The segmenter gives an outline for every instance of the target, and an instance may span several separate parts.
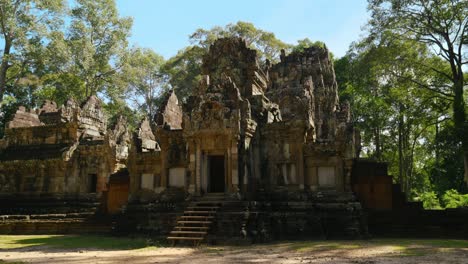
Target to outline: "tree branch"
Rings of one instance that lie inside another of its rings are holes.
[[[430,91],[441,95],[447,97],[453,97],[453,95],[443,92],[431,87],[428,85],[422,83],[411,78],[396,75],[396,77],[404,79],[409,81],[415,84],[416,84],[421,87]]]

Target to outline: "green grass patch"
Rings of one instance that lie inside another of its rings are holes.
[[[41,246],[57,248],[66,248],[64,249],[76,248],[112,249],[118,250],[133,249],[140,249],[156,245],[153,241],[143,238],[129,238],[91,235],[15,235],[10,236],[0,236],[0,248],[7,249]]]
[[[417,245],[422,246],[440,248],[468,248],[468,240],[444,239],[446,240],[438,239],[373,239],[368,242],[383,245],[392,245],[406,247],[413,245]]]
[[[225,248],[221,247],[217,247],[207,246],[209,247],[204,247],[203,250],[204,252],[209,254],[212,253],[210,254],[220,253],[225,251]]]
[[[340,249],[353,249],[360,248],[361,244],[357,241],[301,241],[299,242],[293,242],[289,244],[286,244],[292,249],[300,252],[309,251],[320,251]]]
[[[455,249],[468,248],[468,240],[444,239],[446,240],[438,239],[377,239],[375,240],[370,240],[369,243],[376,245],[386,246],[384,245],[393,246],[396,250],[400,251],[400,256],[423,256],[436,253],[440,253],[449,252],[455,250]]]
[[[468,248],[468,240],[462,240],[448,239],[444,240],[440,239],[374,239],[370,240],[337,241],[296,241],[283,243],[282,245],[290,249],[301,252],[307,252],[335,250],[349,250],[361,248],[369,248],[377,246],[391,246],[394,250],[400,252],[395,256],[422,256],[434,253],[435,252],[449,252],[455,249]]]
[[[25,262],[18,262],[16,261],[12,262],[8,262],[3,260],[0,260],[0,264],[25,264]]]

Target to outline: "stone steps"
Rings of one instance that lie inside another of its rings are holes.
[[[203,231],[171,231],[170,235],[171,234],[188,234],[201,235],[205,235],[209,232]]]
[[[95,213],[93,212],[84,212],[80,213],[58,214],[35,214],[27,215],[23,214],[19,215],[0,215],[0,221],[22,220],[54,220],[69,219],[73,218],[80,219],[84,219],[89,218],[95,215]]]
[[[187,237],[178,236],[174,237],[167,237],[168,240],[176,241],[177,240],[188,240],[197,241],[199,242],[203,240],[205,238],[203,237]]]
[[[11,235],[54,234],[79,234],[88,233],[107,234],[112,231],[112,223],[99,223],[83,219],[71,219],[53,220],[49,219],[47,220],[22,220],[4,221],[0,221],[0,234],[7,235]]]
[[[214,210],[210,211],[200,211],[202,210],[198,211],[192,211],[189,210],[184,212],[186,214],[209,214],[207,215],[213,214],[217,211]]]
[[[225,196],[223,192],[222,194],[208,194],[196,200],[191,202],[184,212],[183,215],[177,218],[176,225],[170,233],[167,239],[173,243],[173,245],[178,242],[185,241],[192,241],[196,246],[205,239],[212,224],[215,219],[215,216],[217,212],[225,202]]]
[[[192,203],[198,206],[216,207],[216,206],[220,207],[218,206],[224,203],[224,201],[222,200],[214,200],[210,201],[196,201]]]
[[[175,228],[174,226],[174,231],[181,230],[209,230],[210,228],[211,227],[201,226],[176,226]]]
[[[32,194],[28,196],[18,194],[17,197],[14,195],[0,195],[0,215],[34,215],[57,214],[84,213],[96,212],[100,206],[100,201],[97,195],[87,195],[85,194],[77,196],[51,195],[36,195]]]
[[[64,195],[57,195],[47,194],[38,195],[30,194],[27,196],[19,194],[17,196],[7,195],[0,195],[0,234],[70,234],[93,233],[110,233],[113,229],[113,223],[108,219],[99,214],[100,200],[96,194]]]
[[[215,211],[220,208],[218,207],[220,206],[190,206],[186,208],[189,210],[198,210],[196,209],[204,210],[208,210]]]
[[[215,217],[213,216],[197,215],[184,215],[179,218],[181,219],[201,219],[205,220],[208,219],[212,219]]]
[[[178,224],[184,224],[201,225],[209,225],[213,222],[211,221],[185,221],[181,220],[183,221],[177,221]]]

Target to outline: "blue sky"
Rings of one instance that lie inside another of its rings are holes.
[[[166,59],[176,54],[181,49],[189,44],[188,36],[198,28],[210,29],[214,26],[222,26],[239,21],[251,22],[258,28],[275,33],[276,37],[288,43],[295,44],[297,40],[307,37],[313,41],[317,40],[324,41],[331,51],[338,57],[344,56],[351,42],[359,39],[361,28],[369,18],[366,0],[230,0],[117,0],[117,5],[121,16],[131,16],[134,20],[130,41],[132,45],[149,48],[164,56]]]

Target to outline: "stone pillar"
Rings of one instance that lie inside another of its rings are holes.
[[[200,178],[200,191],[208,192],[208,186],[209,180],[208,176],[209,164],[209,160],[207,154],[203,151],[201,151],[200,165],[201,169]]]
[[[311,161],[311,157],[307,158],[309,159],[305,159],[306,169],[306,183],[310,189],[312,191],[316,191],[318,188],[318,180],[317,165],[316,163]]]
[[[238,153],[237,144],[236,142],[232,142],[230,151],[231,155],[230,153],[231,159],[230,157],[231,163],[230,167],[231,173],[231,178],[232,190],[233,192],[237,192],[239,187],[239,183],[238,166]]]
[[[195,194],[200,195],[201,189],[201,184],[202,164],[202,156],[201,151],[200,144],[196,144],[196,148],[195,161],[196,162],[195,169]]]
[[[196,191],[196,156],[194,143],[189,146],[189,161],[188,170],[190,173],[190,177],[189,181],[188,192],[193,195]]]
[[[107,164],[104,160],[103,158],[99,158],[99,166],[96,173],[97,177],[96,188],[96,193],[100,193],[107,190],[107,184],[109,176],[109,171],[111,170],[107,168]]]
[[[304,158],[303,147],[303,143],[298,143],[297,146],[297,158],[298,162],[297,163],[298,179],[299,189],[302,190],[304,189],[305,182],[304,171]]]
[[[232,157],[230,145],[232,144],[228,144],[227,148],[225,151],[225,185],[226,187],[225,192],[233,192],[232,177],[232,168],[231,170],[232,162]]]
[[[344,183],[344,191],[348,191],[347,192],[352,190],[351,181],[351,175],[352,171],[353,161],[352,159],[346,159],[344,163],[344,178],[345,176]]]
[[[168,184],[168,170],[167,165],[168,159],[167,155],[168,151],[167,147],[163,147],[165,148],[161,148],[161,165],[160,176],[161,178],[160,187],[163,189],[167,188]]]
[[[67,188],[65,181],[66,176],[72,173],[72,171],[68,171],[66,167],[68,166],[62,161],[58,161],[49,165],[48,172],[48,187],[46,191],[47,192],[49,193],[54,192],[62,192],[60,193],[66,192]],[[56,182],[56,184],[53,183]]]
[[[36,175],[35,184],[34,188],[36,193],[40,193],[43,192],[45,172],[45,165],[41,163],[39,163],[38,166],[38,172],[40,172]]]

